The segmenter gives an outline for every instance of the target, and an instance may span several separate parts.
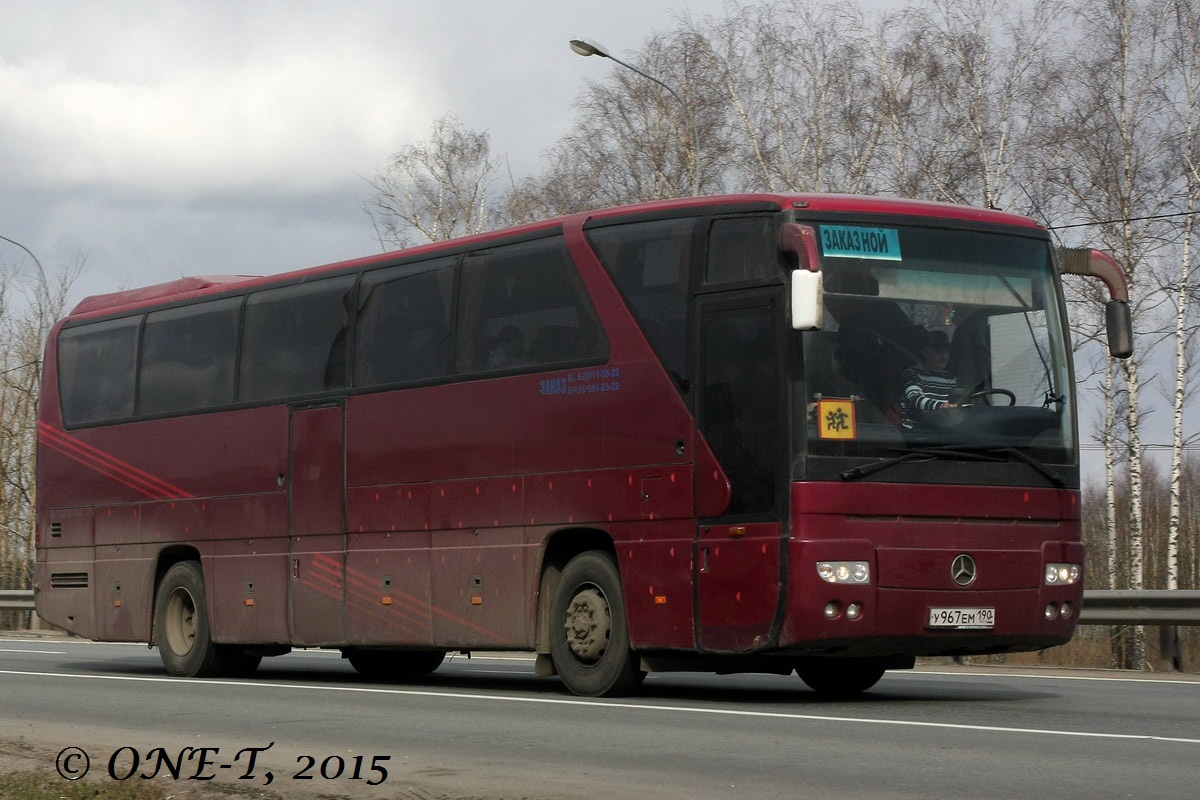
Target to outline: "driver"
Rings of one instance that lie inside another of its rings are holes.
[[[936,330],[927,333],[921,348],[921,364],[907,368],[902,375],[904,389],[901,404],[903,428],[913,428],[922,416],[937,410],[957,407],[957,403],[951,401],[961,393],[957,377],[947,369],[950,349],[948,336],[943,332]]]

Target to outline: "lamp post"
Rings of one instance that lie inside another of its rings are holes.
[[[595,55],[609,59],[666,89],[680,104],[684,110],[692,133],[693,145],[692,191],[693,195],[699,195],[700,191],[699,158],[699,134],[695,118],[689,105],[670,85],[638,68],[615,57],[605,48],[594,40],[582,39],[572,39],[569,44],[573,52],[585,57]]]
[[[4,236],[0,235],[0,240],[7,242],[21,249],[33,260],[40,273],[44,272],[42,266],[39,260],[33,252],[24,245],[17,241]]]

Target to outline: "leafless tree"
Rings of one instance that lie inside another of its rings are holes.
[[[372,218],[379,241],[384,248],[410,246],[484,231],[493,226],[489,208],[489,193],[498,176],[501,160],[491,155],[489,134],[468,129],[453,115],[446,115],[434,122],[430,139],[408,145],[396,153],[376,177],[368,181],[375,194],[362,204]]]
[[[1130,280],[1135,323],[1144,342],[1152,342],[1159,329],[1158,310],[1163,298],[1154,291],[1153,268],[1169,234],[1160,218],[1169,211],[1177,188],[1177,176],[1164,123],[1168,117],[1163,91],[1166,79],[1163,55],[1166,16],[1164,4],[1140,0],[1106,0],[1079,3],[1073,8],[1079,36],[1073,74],[1067,84],[1060,135],[1062,166],[1057,175],[1065,203],[1078,220],[1092,221],[1097,243],[1114,253]],[[1127,517],[1120,525],[1114,512],[1109,514],[1110,524],[1117,525],[1110,538],[1124,542],[1120,561],[1128,566],[1128,588],[1139,589],[1145,587],[1145,523],[1142,493],[1144,466],[1142,428],[1145,354],[1153,348],[1141,346],[1133,358],[1121,361],[1105,385],[1106,403],[1115,403],[1118,390],[1124,395],[1125,442],[1109,439],[1109,506],[1115,507],[1117,446],[1126,465],[1124,472],[1129,485]],[[1137,667],[1145,654],[1139,643],[1130,654]]]
[[[51,276],[45,273],[40,263],[29,253],[32,269],[23,262],[0,261],[0,587],[26,588],[30,586],[35,538],[37,409],[40,386],[43,344],[50,325],[63,313],[68,293],[83,266],[82,261]]]
[[[684,34],[695,51],[708,54],[709,68],[701,77],[709,83],[706,92],[719,99],[726,127],[732,138],[727,167],[731,182],[741,190],[869,192],[869,177],[881,140],[880,89],[872,71],[864,69],[866,17],[855,3],[819,6],[796,0],[781,3],[731,6],[725,18],[690,23]]]
[[[940,153],[926,161],[926,180],[937,188],[937,198],[995,208],[1025,207],[1027,203],[1020,186],[1022,168],[1030,170],[1042,137],[1037,128],[1043,123],[1042,109],[1053,95],[1058,74],[1052,62],[1059,3],[1035,0],[1016,5],[998,0],[930,0],[922,5],[910,7],[905,16],[909,42],[920,42],[919,62],[924,62],[922,91],[927,107],[935,111]]]
[[[1192,346],[1194,342],[1192,261],[1195,256],[1196,214],[1200,212],[1200,4],[1193,0],[1173,0],[1169,17],[1169,95],[1178,132],[1175,140],[1182,173],[1180,241],[1177,274],[1168,283],[1167,289],[1174,305],[1173,339],[1175,366],[1171,403],[1172,417],[1170,480],[1170,505],[1167,524],[1166,569],[1166,588],[1175,589],[1180,587],[1180,552],[1183,547],[1183,472],[1184,450],[1188,442],[1184,425],[1184,414],[1191,376]]]

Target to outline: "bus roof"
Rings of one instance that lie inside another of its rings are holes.
[[[393,260],[398,256],[415,257],[448,249],[468,249],[494,240],[551,229],[569,222],[600,224],[629,217],[648,219],[657,216],[673,216],[688,209],[725,209],[754,208],[795,209],[807,212],[879,214],[934,218],[976,223],[1004,225],[1035,229],[1042,228],[1033,219],[1011,213],[950,203],[860,195],[811,193],[807,194],[756,193],[695,197],[654,201],[587,211],[562,217],[440,242],[269,276],[237,275],[186,277],[154,285],[87,297],[70,312],[71,317],[107,312],[220,293],[241,284],[264,283],[284,277],[296,277],[370,266]]]
[[[221,290],[253,279],[257,276],[221,276],[184,277],[171,281],[138,288],[91,296],[84,299],[70,312],[72,316],[79,315],[126,306],[134,306],[168,298],[184,298],[194,295],[200,295],[216,290]]]

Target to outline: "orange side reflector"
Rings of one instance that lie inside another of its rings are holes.
[[[122,600],[118,599],[114,599],[113,602],[114,607],[118,608],[122,607]]]
[[[659,605],[666,604],[667,600],[666,596],[660,595],[656,595],[654,598],[654,602]]]
[[[245,606],[250,607],[254,606],[255,602],[253,598],[246,598],[244,602]]]
[[[483,604],[483,599],[480,595],[475,595],[471,597],[471,605],[479,605]]]
[[[382,596],[381,601],[382,605],[389,606],[393,604],[393,598],[390,596]]]

